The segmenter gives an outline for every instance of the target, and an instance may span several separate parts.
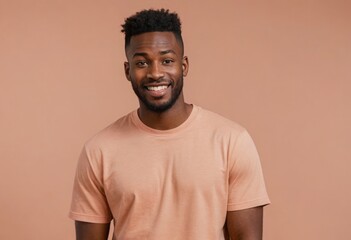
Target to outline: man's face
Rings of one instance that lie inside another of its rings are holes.
[[[145,106],[149,110],[157,112],[162,112],[168,110],[178,101],[183,100],[182,90],[183,84],[183,76],[186,76],[188,69],[188,61],[186,57],[183,57],[182,48],[172,32],[148,32],[131,37],[130,45],[126,49],[126,53],[128,61],[125,64],[125,73],[127,78],[131,83],[134,91],[138,97],[141,107]]]

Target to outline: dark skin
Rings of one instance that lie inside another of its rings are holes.
[[[88,223],[87,222],[75,221],[76,237],[77,240],[107,240],[108,238],[110,223],[106,224]]]
[[[228,211],[227,214],[226,223],[229,235],[231,238],[231,240],[262,240],[263,218],[263,206],[259,207],[252,208],[236,211]]]
[[[132,37],[130,44],[126,49],[126,54],[128,62],[124,63],[126,77],[137,90],[136,91],[150,104],[157,107],[167,104],[174,95],[174,91],[180,86],[183,77],[187,75],[189,67],[188,58],[184,56],[182,47],[172,32],[150,32],[137,35]],[[142,122],[148,126],[155,129],[164,130],[175,128],[184,122],[189,116],[192,110],[192,105],[188,104],[184,101],[183,91],[181,91],[178,97],[170,108],[161,112],[156,112],[152,110],[139,98],[139,103],[140,107],[138,111],[139,116]],[[263,206],[243,210],[227,212],[226,225],[229,235],[232,240],[262,240]],[[98,224],[76,221],[76,240],[107,240],[109,231],[110,224]],[[163,89],[151,89],[157,87]]]
[[[126,54],[128,61],[124,63],[126,79],[138,86],[144,82],[150,83],[164,79],[165,82],[173,82],[174,84],[168,87],[164,94],[160,97],[155,97],[148,90],[141,89],[141,94],[144,94],[147,101],[156,106],[161,105],[168,101],[171,97],[173,88],[180,82],[179,78],[186,77],[189,66],[187,57],[183,55],[182,48],[172,32],[150,32],[133,36],[129,45],[126,50]],[[138,112],[141,120],[148,126],[155,129],[164,130],[175,128],[185,121],[191,113],[192,106],[184,102],[184,96],[182,90],[179,96],[171,108],[162,112],[156,112],[149,109],[143,102],[139,100],[140,107]]]

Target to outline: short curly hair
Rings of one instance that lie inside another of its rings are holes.
[[[157,10],[151,9],[147,10],[143,10],[125,19],[125,23],[122,26],[121,32],[125,32],[125,48],[130,45],[130,41],[132,36],[148,32],[172,32],[180,44],[183,49],[183,41],[181,33],[181,23],[179,17],[177,13],[170,13],[168,9],[162,9]]]

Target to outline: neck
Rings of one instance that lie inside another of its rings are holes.
[[[192,110],[192,105],[188,104],[184,102],[183,96],[179,96],[180,99],[169,109],[163,112],[155,112],[150,110],[140,102],[140,109],[139,107],[138,112],[139,117],[144,124],[152,128],[160,130],[167,130],[178,127],[180,125],[188,118]]]

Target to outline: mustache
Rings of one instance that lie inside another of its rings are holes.
[[[158,84],[173,85],[173,81],[163,78],[155,80],[150,79],[146,79],[141,82],[142,87],[143,86],[151,84]]]

